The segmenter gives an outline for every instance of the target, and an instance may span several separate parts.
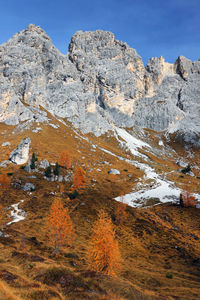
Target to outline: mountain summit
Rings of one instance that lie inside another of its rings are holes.
[[[130,48],[127,44],[117,40],[111,32],[98,30],[93,32],[86,32],[78,31],[72,36],[67,55],[63,55],[56,49],[47,35],[39,26],[29,25],[26,29],[16,34],[7,42],[0,46],[0,121],[10,125],[16,125],[22,122],[48,122],[47,111],[59,118],[63,118],[69,121],[84,132],[91,132],[100,135],[112,128],[113,124],[122,127],[136,126],[149,128],[158,131],[176,132],[188,141],[194,141],[200,132],[199,118],[200,114],[200,61],[192,62],[181,55],[174,64],[166,63],[162,57],[150,59],[145,68],[141,58],[134,49]]]

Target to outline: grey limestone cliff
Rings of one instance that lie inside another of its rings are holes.
[[[186,135],[192,132],[198,135],[200,131],[198,119],[200,115],[200,61],[194,62],[180,56],[174,64],[167,64],[163,58],[152,58],[145,67],[141,58],[134,49],[130,48],[127,44],[116,40],[111,32],[103,31],[85,32],[79,31],[72,36],[67,55],[61,54],[53,45],[49,37],[39,26],[29,25],[28,28],[16,34],[7,43],[0,45],[0,121],[10,125],[16,125],[22,122],[30,121],[47,122],[48,120],[45,110],[57,117],[66,119],[84,132],[94,132],[97,136],[112,128],[113,125],[122,126],[136,126],[147,127],[159,131],[168,130],[172,132],[178,130]]]

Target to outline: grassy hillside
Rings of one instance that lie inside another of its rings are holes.
[[[130,152],[121,149],[117,140],[110,134],[97,138],[91,135],[83,136],[72,128],[52,119],[52,124],[60,126],[56,128],[50,126],[42,125],[38,133],[34,133],[32,128],[23,132],[18,132],[14,127],[1,125],[0,145],[8,140],[12,145],[0,148],[1,154],[1,161],[8,158],[10,151],[26,136],[31,137],[31,145],[30,154],[35,152],[39,161],[46,159],[53,163],[57,161],[61,152],[66,149],[72,158],[73,170],[62,169],[61,174],[69,176],[69,180],[65,184],[65,192],[61,194],[58,182],[50,182],[44,179],[43,174],[36,172],[29,173],[15,165],[9,165],[7,169],[2,168],[1,172],[10,173],[11,183],[20,182],[21,186],[27,182],[33,183],[36,191],[28,192],[23,192],[22,188],[17,189],[11,184],[9,190],[1,193],[0,200],[4,210],[12,204],[25,200],[19,205],[26,213],[25,220],[4,227],[3,233],[10,237],[0,237],[0,299],[152,299],[198,299],[199,295],[200,273],[200,229],[199,224],[200,210],[195,208],[182,208],[169,202],[161,205],[139,209],[127,207],[127,220],[120,225],[116,220],[116,210],[119,205],[113,198],[130,192],[143,175],[141,170],[118,157],[131,158]],[[122,270],[117,277],[111,277],[92,272],[89,267],[87,253],[93,224],[101,207],[105,210],[112,219],[123,260]],[[69,208],[76,235],[73,245],[63,247],[61,253],[56,257],[52,257],[53,245],[49,235],[47,220],[49,209],[56,196],[62,199],[64,206]],[[158,156],[154,153],[144,153],[151,159],[151,164],[158,171],[168,173],[169,179],[174,181],[181,186],[190,184],[195,192],[199,192],[199,178],[186,175],[181,177],[174,162],[176,155],[170,159],[167,154]],[[71,188],[71,179],[74,169],[80,165],[85,171],[87,183],[84,192],[73,199],[68,201],[68,195]],[[150,131],[148,135],[153,147],[156,147],[158,138]],[[120,175],[112,176],[107,173],[110,168],[120,169]],[[4,217],[1,224],[5,224],[11,219]],[[103,151],[102,148],[112,152],[115,156]],[[181,155],[187,155],[179,150]],[[33,175],[37,178],[28,178]]]

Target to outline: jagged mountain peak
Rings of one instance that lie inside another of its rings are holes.
[[[29,24],[27,28],[26,27],[25,31],[28,31],[40,33],[45,33],[45,32],[41,27],[34,24]]]
[[[31,47],[35,47],[35,48],[39,47],[43,44],[47,44],[47,43],[51,44],[52,43],[50,38],[44,30],[39,26],[33,25],[35,24],[30,24],[27,28],[17,33],[10,39],[5,43],[1,46],[7,47],[8,46],[19,46],[26,45]]]
[[[88,31],[84,31],[80,30],[76,32],[75,33],[72,37],[72,41],[79,40],[81,39],[84,40],[93,44],[100,41],[104,41],[104,45],[106,45],[110,43],[113,43],[115,39],[114,35],[112,32],[103,30]]]
[[[143,65],[141,58],[137,53],[135,49],[131,48],[125,43],[121,41],[116,40],[114,35],[111,31],[98,30],[94,31],[85,31],[87,32],[80,31],[76,32],[72,37],[69,46],[69,54],[76,52],[81,51],[86,55],[95,55],[97,58],[102,60],[105,59],[117,60],[125,54],[127,53],[129,54],[129,58],[124,61],[125,64],[128,63],[128,59],[131,61],[131,59],[135,61],[140,61]]]
[[[34,24],[29,24],[27,28],[26,29],[19,32],[18,35],[34,35],[32,36],[36,35],[40,35],[40,37],[48,40],[51,41],[50,37],[47,34],[41,27]]]
[[[150,59],[145,68],[141,58],[134,49],[130,48],[126,43],[116,40],[113,33],[101,30],[93,31],[78,31],[72,36],[67,55],[63,55],[55,48],[47,34],[38,26],[30,24],[26,29],[18,33],[6,43],[0,46],[0,121],[11,125],[15,125],[25,121],[44,120],[38,107],[42,107],[57,117],[65,118],[84,132],[92,132],[99,135],[112,128],[113,124],[118,126],[129,127],[136,125],[159,131],[170,129],[170,133],[177,128],[184,133],[200,131],[198,123],[199,113],[199,101],[200,61],[194,62],[180,56],[174,64],[166,63],[162,57]],[[33,108],[38,110],[37,115]]]

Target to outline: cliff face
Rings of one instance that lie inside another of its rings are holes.
[[[200,61],[194,62],[180,56],[174,64],[167,64],[162,57],[150,59],[145,68],[140,56],[126,44],[116,40],[111,32],[102,31],[88,32],[79,31],[72,37],[67,55],[63,55],[54,47],[50,39],[39,26],[29,25],[27,29],[17,34],[6,43],[0,46],[0,121],[10,125],[15,125],[25,121],[35,121],[43,122],[48,120],[45,112],[39,108],[44,108],[55,116],[65,118],[84,132],[92,132],[99,135],[112,128],[113,124],[120,126],[131,126],[136,125],[153,129],[158,131],[167,130],[173,132],[177,130],[185,135],[197,134],[200,132],[200,126],[198,121],[200,114]]]

